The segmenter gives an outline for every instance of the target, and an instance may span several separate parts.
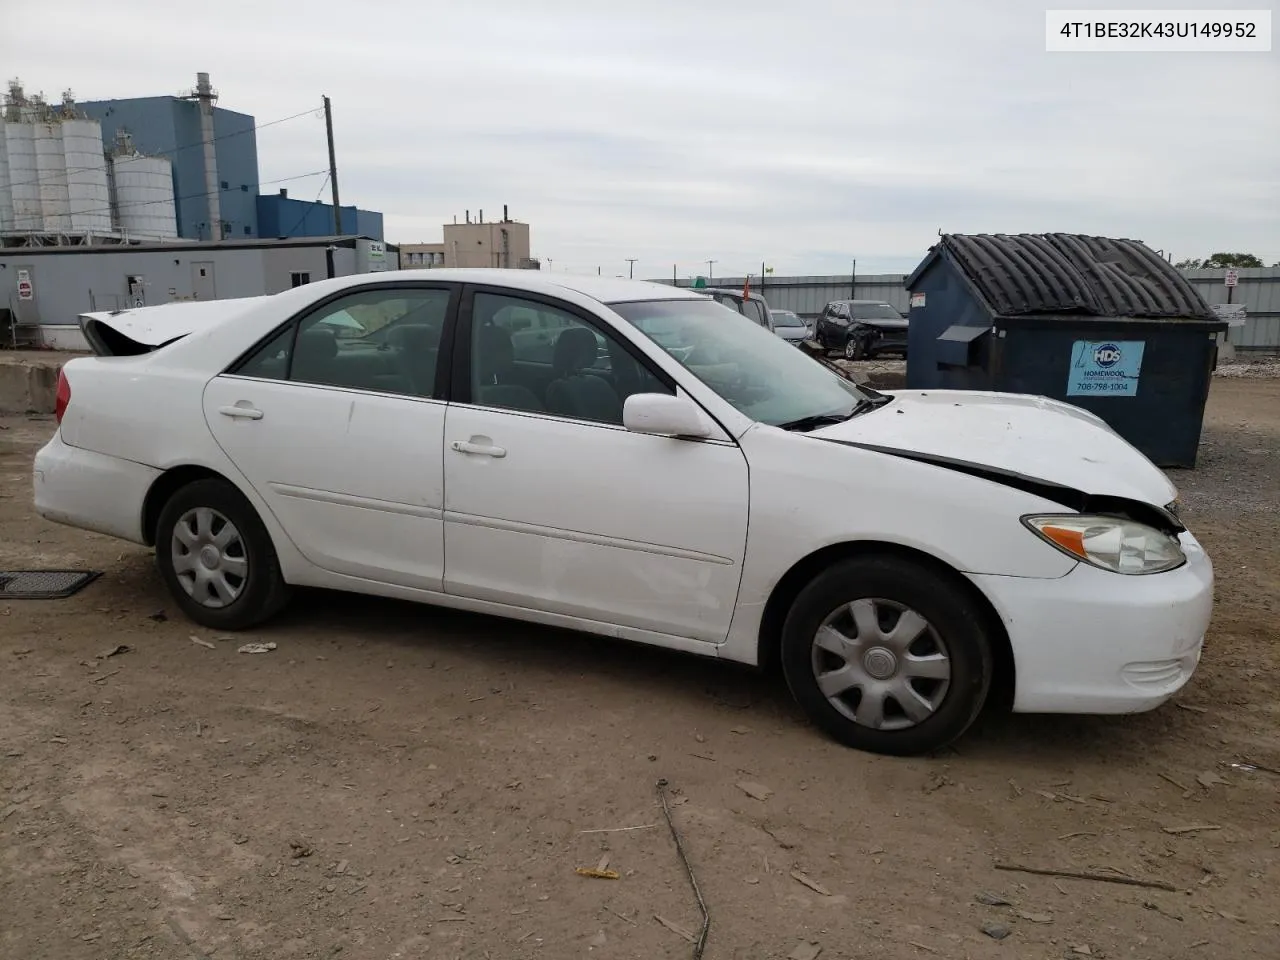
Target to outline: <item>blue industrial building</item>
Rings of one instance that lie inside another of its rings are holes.
[[[260,236],[267,238],[323,237],[337,234],[361,236],[383,241],[383,213],[363,210],[351,206],[340,206],[341,229],[334,231],[333,205],[315,201],[301,200],[289,197],[286,188],[275,194],[264,194],[257,197],[257,222]]]
[[[180,238],[198,240],[251,238],[259,236],[257,208],[258,164],[254,116],[215,107],[213,111],[214,143],[219,192],[221,236],[210,229],[199,102],[192,100],[164,96],[88,102],[77,105],[87,116],[101,123],[104,143],[111,144],[118,129],[127,129],[136,148],[143,154],[166,156],[172,161],[177,225]]]
[[[144,155],[162,156],[171,160],[178,236],[190,240],[241,240],[255,238],[325,237],[338,233],[383,240],[383,214],[341,206],[341,228],[335,231],[332,205],[289,199],[286,190],[260,197],[255,117],[213,106],[217,99],[206,73],[198,73],[196,89],[187,97],[161,96],[79,103],[78,108],[101,125],[104,144],[111,145],[120,129],[128,132],[136,149]],[[216,202],[211,201],[211,187],[205,165],[204,105],[211,109],[216,191]]]

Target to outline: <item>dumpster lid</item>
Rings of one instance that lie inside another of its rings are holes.
[[[1004,235],[944,235],[905,283],[912,290],[921,273],[942,256],[961,272],[996,317],[1059,314],[1165,319],[1215,320],[1207,304],[1180,272],[1140,241],[1061,233]]]
[[[968,326],[956,324],[949,327],[938,336],[936,340],[966,343],[974,341],[983,335],[991,332],[991,326]]]

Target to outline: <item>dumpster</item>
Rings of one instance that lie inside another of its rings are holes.
[[[1216,358],[1216,338],[1227,327],[1176,269],[1140,241],[1066,234],[977,235],[943,235],[905,283],[910,295],[907,388],[985,390],[1046,396],[1092,411],[1160,467],[1195,466],[1205,403]]]

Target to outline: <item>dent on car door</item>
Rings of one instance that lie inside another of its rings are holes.
[[[443,478],[442,449],[445,402],[437,376],[440,350],[456,292],[447,287],[400,287],[372,287],[326,300],[296,318],[230,370],[209,382],[204,395],[205,417],[218,443],[266,504],[304,557],[326,571],[375,581],[440,591],[443,577]]]
[[[741,450],[732,441],[703,442],[636,434],[623,428],[625,397],[642,392],[674,393],[674,385],[636,357],[602,319],[566,304],[482,289],[464,299],[445,435],[445,590],[459,595],[703,641],[722,642],[727,634],[741,573],[747,522],[747,469]],[[503,319],[513,306],[539,311],[546,327],[557,330],[550,363],[518,353]]]

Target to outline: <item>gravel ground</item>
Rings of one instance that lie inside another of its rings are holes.
[[[1232,378],[1280,378],[1280,357],[1260,357],[1242,358],[1238,355],[1235,361],[1228,363],[1220,363],[1214,373],[1215,377]]]
[[[3,960],[292,960],[296,958],[689,958],[692,947],[673,927],[696,931],[700,917],[659,805],[654,781],[669,780],[675,820],[712,917],[707,960],[901,958],[1128,958],[1132,960],[1280,958],[1280,773],[1280,731],[1280,379],[1215,378],[1199,468],[1176,472],[1188,522],[1210,549],[1219,577],[1216,613],[1199,672],[1173,703],[1141,717],[989,717],[944,756],[901,761],[858,754],[825,740],[797,714],[780,683],[721,665],[575,634],[389,601],[307,592],[274,624],[231,640],[191,627],[169,605],[147,551],[41,521],[30,509],[29,460],[53,429],[49,419],[0,419],[0,568],[65,565],[103,570],[103,577],[67,601],[0,601],[0,951]],[[1174,890],[996,871],[996,863],[1124,876],[1173,886]],[[574,870],[606,863],[619,879],[586,879]],[[236,653],[247,639],[277,643],[265,656]]]

